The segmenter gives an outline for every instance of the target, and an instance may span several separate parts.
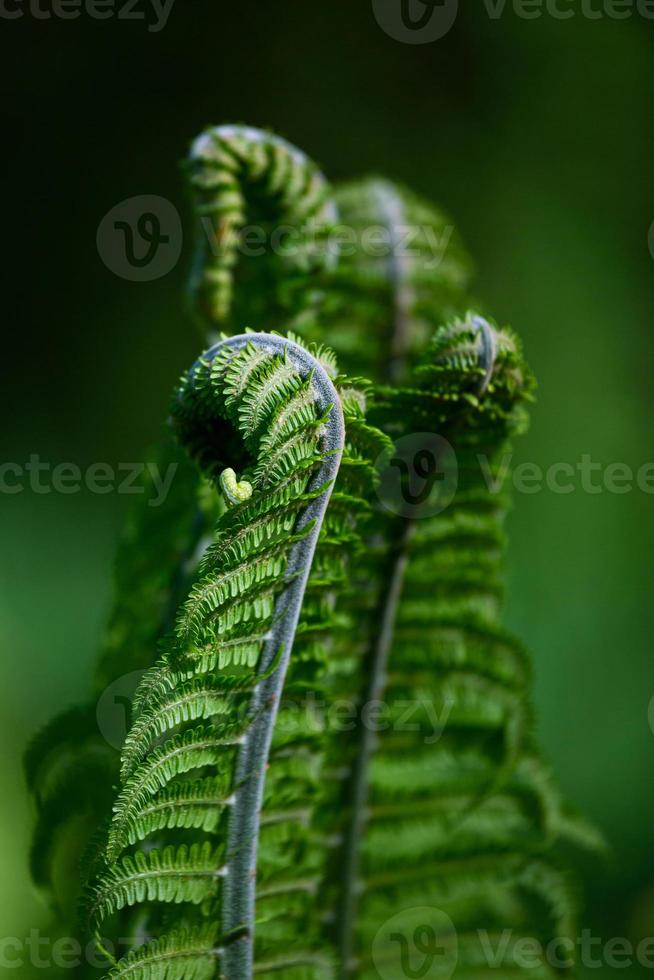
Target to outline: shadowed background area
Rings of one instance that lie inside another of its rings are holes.
[[[654,21],[642,17],[585,19],[579,11],[570,20],[518,18],[510,7],[493,19],[483,3],[467,4],[446,37],[426,45],[402,44],[382,31],[368,2],[261,0],[235,5],[177,0],[164,29],[152,33],[142,21],[36,19],[32,14],[0,23],[3,46],[5,271],[4,434],[2,461],[25,465],[32,453],[53,464],[139,461],[161,430],[172,384],[193,359],[201,341],[182,304],[191,243],[187,204],[178,163],[193,136],[206,124],[233,121],[273,127],[316,158],[332,180],[378,171],[408,184],[450,212],[477,264],[476,290],[499,321],[516,326],[540,383],[530,433],[516,445],[514,462],[578,464],[586,453],[598,465],[590,493],[576,475],[571,492],[520,492],[510,519],[508,622],[531,647],[535,663],[535,698],[542,739],[568,796],[600,826],[614,848],[609,862],[584,868],[586,902],[583,926],[601,938],[654,936],[654,739],[647,713],[654,692],[650,624],[654,496],[636,487],[608,493],[602,481],[608,464],[623,463],[635,470],[652,460],[654,265],[647,234],[654,219]],[[48,912],[28,881],[27,858],[31,816],[19,765],[29,734],[61,707],[83,697],[109,604],[114,543],[131,499],[128,494],[40,493],[27,490],[0,494],[0,610],[3,791],[0,818],[0,936],[25,937],[35,927],[47,934]],[[97,255],[96,232],[102,217],[119,202],[138,194],[162,195],[182,212],[186,236],[181,260],[169,274],[148,284],[114,276]],[[43,976],[43,969],[25,967],[8,975]],[[587,975],[609,976],[608,966]]]

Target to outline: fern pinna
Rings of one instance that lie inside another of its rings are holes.
[[[211,128],[193,145],[188,165],[199,233],[190,295],[205,329],[238,331],[209,348],[182,380],[171,410],[176,447],[159,450],[180,465],[172,494],[159,513],[144,508],[130,528],[118,570],[118,600],[97,674],[97,693],[124,673],[141,672],[121,758],[99,733],[94,705],[66,713],[39,734],[27,756],[27,771],[40,808],[32,862],[37,881],[48,885],[57,875],[57,843],[68,826],[81,839],[95,830],[83,877],[82,920],[106,960],[104,976],[134,980],[192,980],[278,976],[294,980],[428,976],[468,978],[569,973],[560,963],[520,961],[518,940],[571,937],[575,903],[560,853],[568,841],[596,847],[595,833],[564,805],[533,741],[527,657],[500,624],[506,492],[492,493],[487,477],[523,425],[532,383],[515,336],[468,310],[468,261],[449,220],[410,192],[379,178],[331,189],[314,164],[286,141],[244,126]],[[259,256],[241,254],[248,222],[262,229],[267,244]],[[353,230],[357,246],[338,253],[328,233],[339,221]],[[370,227],[386,232],[387,250],[374,253],[365,245]],[[292,227],[295,249],[271,247],[278,226]],[[247,323],[284,333],[240,333]]]

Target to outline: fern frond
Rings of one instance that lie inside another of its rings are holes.
[[[186,852],[165,850],[170,889],[149,850],[118,858],[125,849],[162,835],[215,834],[220,829],[226,848],[225,896],[222,902],[223,932],[246,926],[246,939],[225,945],[226,970],[246,972],[253,955],[252,937],[255,893],[251,873],[260,835],[258,817],[273,727],[304,591],[315,586],[309,570],[342,452],[342,422],[336,390],[309,353],[281,338],[248,335],[221,343],[193,367],[174,406],[179,431],[199,460],[209,461],[202,428],[214,414],[235,429],[253,456],[268,492],[245,495],[220,516],[215,541],[201,563],[198,579],[178,617],[174,633],[160,646],[161,663],[146,674],[135,702],[135,717],[123,751],[121,782],[105,851],[109,867],[91,882],[90,917],[93,921],[148,900],[202,902],[209,894],[194,875],[192,888],[183,888],[175,873],[184,867]],[[282,758],[315,736],[299,716],[297,729],[273,746],[273,757],[280,776],[278,800],[293,800],[284,787],[307,785],[292,757]],[[261,861],[272,869],[281,867],[274,855],[290,845],[287,824],[296,822],[292,812],[263,824]],[[222,669],[241,663],[242,673],[231,674]],[[194,770],[198,778],[180,782],[180,775]],[[267,893],[283,895],[289,889],[278,886]]]
[[[240,291],[235,294],[234,281],[238,263],[241,231],[249,223],[271,231],[278,226],[289,226],[295,231],[297,246],[289,254],[277,256],[266,241],[264,254],[250,261],[250,272],[261,285],[251,287],[250,302],[236,319],[236,323],[261,322],[261,310],[252,305],[252,298],[269,286],[276,266],[281,265],[287,276],[323,267],[330,258],[325,248],[313,246],[306,227],[310,225],[318,241],[334,223],[336,215],[325,179],[312,162],[298,149],[275,135],[244,126],[227,125],[206,130],[193,144],[188,163],[191,186],[194,192],[198,229],[196,236],[197,248],[190,288],[193,305],[208,323],[221,325],[234,320],[234,303],[240,299]]]

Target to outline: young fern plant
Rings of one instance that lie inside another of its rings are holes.
[[[142,671],[121,756],[98,733],[94,705],[64,714],[37,737],[27,756],[28,778],[41,804],[32,862],[37,880],[51,881],[57,839],[82,811],[94,836],[84,876],[82,923],[107,960],[103,976],[136,980],[247,980],[255,976],[305,980],[442,975],[432,953],[438,943],[447,953],[441,972],[466,980],[496,975],[550,977],[559,971],[546,961],[526,972],[515,955],[519,938],[549,939],[572,935],[575,904],[560,852],[567,841],[597,847],[596,834],[564,805],[536,747],[528,701],[529,667],[525,653],[500,624],[506,494],[492,494],[483,478],[522,427],[533,384],[514,335],[469,310],[467,258],[448,220],[410,192],[379,178],[331,189],[313,163],[287,142],[247,126],[208,129],[193,145],[188,165],[199,234],[190,298],[206,331],[223,333],[183,378],[171,407],[175,440],[188,458],[161,513],[145,510],[132,525],[119,567],[120,593],[97,676],[97,692],[125,672]],[[353,227],[359,247],[339,257],[329,245],[328,230],[339,221]],[[257,257],[241,257],[238,239],[250,223],[262,228],[267,245]],[[367,254],[365,230],[385,228],[390,248],[383,256]],[[438,476],[446,478],[455,458],[459,483],[449,507],[438,495]],[[272,234],[281,224],[293,226],[295,249],[272,247]],[[384,730],[371,731],[369,707],[384,706]],[[338,705],[355,709],[353,725],[339,724]],[[400,475],[390,505],[384,491],[394,470]],[[248,323],[268,333],[241,333]]]
[[[127,905],[144,901],[208,903],[207,916],[222,937],[221,968],[227,976],[249,976],[252,970],[255,876],[265,773],[293,640],[315,548],[345,446],[341,402],[328,375],[313,357],[292,342],[254,333],[220,342],[190,371],[174,408],[180,435],[209,475],[229,484],[230,507],[219,521],[217,539],[201,563],[199,577],[181,610],[163,661],[146,676],[136,701],[136,718],[123,750],[120,791],[106,849],[107,870],[92,881],[87,906],[90,925],[98,932],[107,917]],[[279,871],[274,865],[274,844],[271,840],[269,881],[259,896],[260,904],[278,905],[311,886],[312,864]],[[285,797],[285,770],[293,771],[297,750],[303,767],[314,760],[301,757],[308,738],[299,719],[272,750],[271,767],[278,766],[277,792]],[[245,476],[237,481],[216,456],[215,421],[230,422],[244,439]],[[133,857],[120,857],[131,846],[165,832],[196,831],[207,839]],[[134,956],[143,971],[154,953],[146,943],[127,963],[115,965],[113,977],[134,969]],[[297,816],[273,811],[275,835]],[[180,782],[180,775],[215,768],[220,775]],[[199,951],[197,961],[211,962],[215,944]],[[195,960],[185,956],[186,968],[196,969]],[[260,863],[265,870],[267,853],[263,848]],[[318,949],[302,955],[318,957]]]
[[[458,467],[458,489],[448,508],[431,513],[433,498],[397,517],[378,517],[372,529],[376,545],[368,549],[386,569],[376,617],[378,626],[367,655],[362,704],[393,703],[417,705],[415,737],[393,725],[378,736],[360,725],[351,782],[342,799],[350,815],[343,837],[344,874],[335,880],[340,976],[376,977],[400,969],[398,934],[383,935],[382,925],[403,909],[416,909],[413,923],[409,912],[401,924],[409,937],[432,923],[424,920],[426,906],[448,913],[443,941],[452,920],[459,935],[459,972],[466,977],[488,969],[484,939],[495,949],[505,927],[513,930],[512,940],[495,962],[499,968],[519,974],[513,945],[526,936],[542,940],[544,949],[552,936],[569,938],[574,928],[575,897],[558,855],[567,840],[595,849],[603,846],[595,831],[565,807],[534,745],[528,699],[529,671],[524,651],[500,626],[506,492],[490,493],[483,468],[496,469],[511,437],[523,429],[532,383],[515,337],[474,314],[450,319],[451,326],[437,329],[427,350],[420,354],[426,330],[463,307],[467,263],[453,233],[443,237],[447,220],[406,191],[375,179],[337,193],[342,209],[356,227],[387,224],[389,214],[421,216],[413,255],[392,253],[383,261],[360,250],[349,256],[350,284],[358,282],[361,313],[350,332],[336,328],[328,336],[346,365],[374,340],[369,362],[379,380],[368,401],[368,418],[400,444],[408,439],[411,456],[391,461],[413,477],[420,475],[420,451],[432,453],[433,476],[448,445]],[[348,304],[347,286],[336,285],[331,307],[339,319]],[[446,242],[437,272],[426,275],[434,241]],[[415,433],[440,434],[434,450],[417,442]],[[557,972],[544,960],[539,974]],[[434,717],[444,726],[433,739]],[[419,964],[429,962],[416,951]]]
[[[193,582],[200,556],[211,541],[216,518],[225,505],[222,488],[210,483],[168,432],[151,459],[161,473],[174,468],[175,475],[166,498],[156,508],[148,505],[154,494],[147,469],[137,506],[132,508],[116,559],[115,598],[88,703],[61,713],[36,735],[25,756],[27,786],[37,805],[37,821],[30,862],[34,881],[51,895],[59,918],[70,927],[79,892],[79,859],[89,840],[109,812],[119,765],[119,751],[106,740],[98,722],[98,706],[102,693],[124,678],[135,678],[157,660],[157,648],[172,626],[178,606]],[[197,251],[189,288],[192,307],[206,337],[233,326],[234,280],[241,275],[247,283],[261,277],[260,289],[239,289],[240,330],[246,323],[273,321],[278,314],[279,278],[292,277],[295,284],[314,273],[325,259],[319,251],[311,262],[282,262],[274,252],[241,262],[245,269],[237,268],[237,234],[245,221],[296,222],[306,215],[319,238],[322,220],[331,214],[326,181],[301,151],[275,136],[238,125],[208,129],[193,145],[186,165],[194,198],[197,226]],[[215,176],[216,160],[223,160],[222,176]],[[120,697],[130,693],[120,688]]]
[[[284,695],[332,686],[324,636],[349,624],[333,620],[338,591],[347,588],[349,556],[358,543],[356,513],[365,513],[375,474],[362,446],[391,447],[363,422],[359,395],[349,384],[334,387],[319,364],[293,342],[268,336],[248,335],[221,343],[192,369],[174,407],[180,436],[209,475],[229,485],[233,504],[219,520],[217,539],[201,564],[199,577],[181,611],[164,660],[145,677],[135,701],[135,721],[124,747],[120,790],[104,855],[95,861],[86,904],[87,921],[102,948],[107,948],[100,934],[113,914],[120,913],[120,935],[135,933],[142,902],[203,904],[203,913],[217,924],[211,943],[200,949],[185,916],[166,926],[167,963],[177,935],[186,944],[179,960],[188,971],[214,967],[217,956],[226,977],[273,974],[295,977],[330,975],[317,905],[310,900],[318,891],[330,841],[317,831],[323,749],[320,727],[292,701],[275,717],[292,639],[294,664]],[[110,976],[157,975],[162,942],[144,945],[113,967]],[[224,443],[215,426],[228,420],[244,437],[243,465],[231,458],[228,477],[215,447]],[[162,836],[178,840],[183,829],[184,842],[145,852],[140,845]],[[158,935],[169,917],[150,912],[146,928]],[[255,897],[258,923],[256,949],[252,942]],[[345,660],[335,667],[336,678],[352,669]],[[180,783],[181,775],[196,770],[202,778]],[[219,781],[201,774],[208,766],[219,771]],[[297,631],[298,602],[303,592],[306,599]],[[269,761],[265,798],[261,807],[264,770]],[[323,508],[341,463],[325,516]],[[213,719],[210,725],[195,725],[199,718]],[[350,431],[346,440],[341,415]],[[206,938],[208,925],[197,926]],[[136,844],[136,854],[122,855]],[[234,467],[245,477],[235,480]]]

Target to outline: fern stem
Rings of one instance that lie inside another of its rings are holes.
[[[238,938],[225,948],[223,972],[234,980],[244,980],[252,976],[257,854],[261,810],[266,770],[273,732],[306,586],[318,538],[340,462],[345,436],[343,417],[338,394],[325,370],[306,350],[280,337],[254,333],[227,339],[216,345],[204,356],[203,361],[210,361],[226,349],[239,350],[250,344],[274,355],[285,355],[302,376],[310,377],[317,410],[327,415],[323,441],[324,459],[312,478],[309,491],[325,486],[321,495],[310,501],[298,521],[296,533],[308,528],[308,532],[291,549],[287,570],[289,583],[277,601],[274,622],[262,654],[259,671],[268,675],[257,685],[250,704],[252,722],[239,753],[236,770],[237,789],[227,828],[227,873],[225,883],[222,922],[224,935],[243,930]],[[276,669],[269,671],[278,656]]]
[[[351,796],[353,815],[346,834],[343,897],[339,925],[339,938],[341,977],[346,980],[351,970],[354,944],[354,926],[356,921],[360,880],[360,842],[365,822],[369,791],[368,774],[369,763],[375,748],[375,734],[372,727],[364,725],[353,775]],[[381,700],[385,691],[388,665],[393,642],[395,623],[408,560],[408,549],[413,533],[413,523],[406,522],[399,549],[394,561],[387,591],[384,597],[381,624],[371,658],[370,682],[363,700],[364,705]]]
[[[390,357],[387,372],[391,382],[400,379],[405,372],[407,350],[409,345],[411,325],[410,320],[411,310],[415,300],[414,291],[411,285],[407,257],[400,253],[400,230],[406,226],[407,220],[404,202],[401,195],[393,184],[387,181],[376,181],[371,188],[380,216],[390,235],[390,246],[387,264],[387,275],[391,286],[393,302],[393,325],[389,348]]]

